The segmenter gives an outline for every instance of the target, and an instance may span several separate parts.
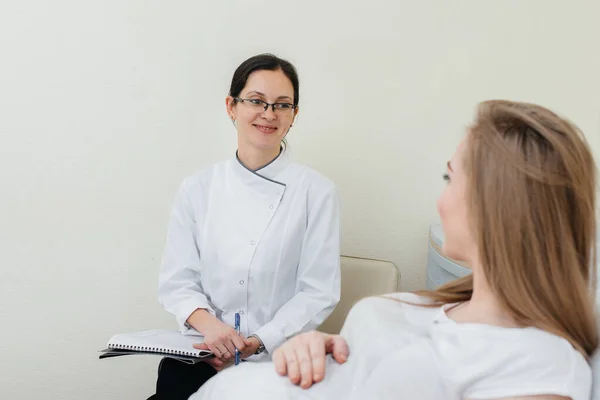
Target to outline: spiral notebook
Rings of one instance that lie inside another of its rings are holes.
[[[188,363],[193,364],[213,356],[212,352],[205,350],[198,350],[193,348],[193,344],[203,343],[203,336],[197,335],[184,335],[178,331],[154,329],[139,332],[118,334],[111,337],[107,344],[107,348],[101,351],[100,359],[126,355],[138,355],[143,354],[154,355],[173,358]]]

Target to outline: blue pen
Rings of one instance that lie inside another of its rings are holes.
[[[239,336],[240,332],[240,315],[239,313],[235,313],[235,329]],[[235,352],[235,365],[238,365],[240,361],[240,354],[238,349],[236,347]]]

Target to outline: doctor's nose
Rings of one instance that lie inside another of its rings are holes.
[[[262,113],[262,117],[270,121],[275,120],[277,117],[276,113],[273,111],[272,107],[267,107],[267,109]]]

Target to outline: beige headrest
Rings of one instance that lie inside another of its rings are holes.
[[[361,299],[370,296],[398,292],[400,287],[400,274],[398,269],[392,262],[353,257],[341,256],[341,298],[339,304],[331,315],[321,326],[318,330],[328,333],[339,333],[345,318],[351,307]]]

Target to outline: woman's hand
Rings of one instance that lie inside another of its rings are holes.
[[[348,359],[349,351],[346,341],[340,335],[331,335],[315,331],[311,331],[294,337],[279,347],[273,354],[273,360],[275,364],[276,371],[283,376],[287,375],[292,383],[296,385],[300,384],[301,388],[308,388],[314,383],[320,382],[324,378],[325,374],[326,354],[333,354],[333,358],[339,363],[343,363]]]
[[[199,344],[195,344],[194,348],[202,350],[210,350],[222,363],[228,363],[234,360],[236,347],[242,353],[253,343],[237,333],[235,329],[219,320],[205,310],[198,309],[188,319],[188,323],[196,328],[204,337],[204,342]]]

